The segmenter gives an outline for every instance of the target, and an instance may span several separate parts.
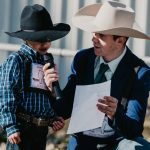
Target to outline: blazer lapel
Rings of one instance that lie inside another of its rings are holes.
[[[131,53],[129,49],[127,49],[127,51],[125,55],[119,64],[112,78],[111,89],[111,96],[115,97],[119,99],[123,98],[122,97],[122,94],[124,89],[123,89],[126,83],[130,77],[131,72],[133,68],[132,66],[132,62]]]
[[[86,84],[93,84],[94,82],[94,65],[96,56],[94,52],[94,48],[91,48],[90,54],[88,56],[87,66],[86,71],[87,69],[86,73],[87,73],[85,77],[84,75],[85,80],[84,78]]]

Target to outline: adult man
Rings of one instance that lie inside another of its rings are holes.
[[[94,33],[92,41],[94,47],[79,51],[75,57],[72,66],[72,73],[69,78],[69,80],[63,92],[64,97],[61,101],[57,101],[57,104],[60,103],[61,109],[59,109],[60,114],[68,118],[72,109],[72,101],[74,97],[75,89],[76,85],[84,85],[104,82],[111,79],[111,96],[105,96],[98,100],[97,107],[101,112],[105,113],[105,118],[102,127],[73,135],[70,140],[68,150],[94,150],[98,149],[103,150],[123,150],[128,149],[132,150],[137,149],[150,149],[150,145],[142,137],[143,125],[147,104],[147,100],[150,87],[150,68],[140,59],[133,54],[126,45],[128,37],[132,37],[146,39],[150,39],[148,36],[141,32],[141,30],[136,25],[134,21],[134,10],[121,3],[108,1],[103,4],[94,4],[80,9],[73,18],[74,25],[85,31],[93,32]],[[51,88],[51,82],[58,80],[58,76],[54,69],[47,69],[48,65],[47,63],[43,68],[45,73],[45,80],[48,87]],[[56,109],[60,108],[57,105]],[[63,109],[64,106],[65,112]]]
[[[10,55],[6,62],[2,65],[2,71],[0,81],[0,125],[6,130],[8,139],[7,145],[7,149],[16,150],[44,150],[46,145],[46,138],[48,131],[48,126],[52,126],[53,130],[56,131],[60,129],[64,126],[64,122],[63,118],[57,116],[51,105],[50,101],[52,97],[47,88],[43,79],[43,72],[41,67],[44,63],[43,54],[47,53],[47,52],[51,45],[51,42],[58,39],[63,37],[68,34],[70,30],[70,26],[63,23],[53,24],[50,15],[46,9],[40,5],[36,4],[32,6],[26,6],[23,10],[21,16],[21,22],[20,24],[21,30],[16,32],[11,33],[7,32],[8,35],[22,39],[26,42],[22,45],[18,53],[14,53]]]

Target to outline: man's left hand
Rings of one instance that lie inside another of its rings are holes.
[[[103,99],[99,99],[98,102],[97,106],[98,110],[99,110],[104,113],[112,120],[114,119],[114,116],[116,112],[118,100],[115,98],[111,96],[104,96],[104,98]]]

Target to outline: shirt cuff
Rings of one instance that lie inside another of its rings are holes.
[[[19,132],[19,127],[17,125],[13,125],[11,126],[6,128],[7,136],[8,137],[12,134],[18,132]]]

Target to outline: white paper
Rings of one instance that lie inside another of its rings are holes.
[[[98,84],[89,85],[77,86],[76,87],[75,97],[74,100],[73,109],[69,125],[67,132],[67,134],[70,134],[80,132],[97,128],[102,126],[102,123],[104,119],[105,114],[99,111],[97,108],[96,104],[98,103],[98,99],[101,98],[103,98],[105,96],[110,96],[110,90],[111,82],[109,79],[109,81]]]

